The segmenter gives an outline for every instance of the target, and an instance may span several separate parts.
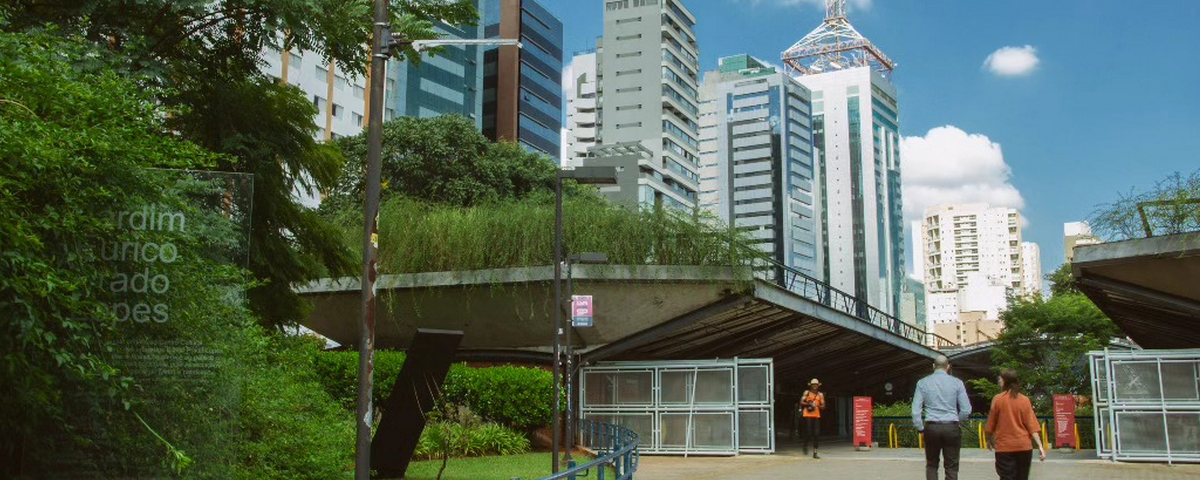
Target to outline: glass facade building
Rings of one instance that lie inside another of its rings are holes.
[[[442,46],[438,52],[425,54],[418,67],[406,61],[391,61],[388,66],[388,79],[395,79],[398,88],[395,94],[389,96],[386,102],[387,107],[399,115],[426,118],[450,114],[460,115],[474,121],[476,128],[482,128],[483,53],[480,46]],[[472,26],[454,26],[438,22],[433,29],[444,39],[477,39],[482,38],[484,28],[480,25]],[[475,0],[475,6],[482,12],[486,0]]]
[[[773,257],[776,261],[816,278],[823,278],[821,237],[817,217],[819,193],[815,175],[810,91],[793,79],[747,55],[722,58],[719,71],[707,72],[701,94],[700,141],[701,178],[700,182],[701,206],[715,213],[721,220],[745,233],[753,245]]]
[[[821,195],[819,211],[821,260],[831,285],[845,291],[890,314],[899,313],[905,275],[905,260],[900,168],[898,103],[894,86],[883,76],[866,66],[800,76],[795,79],[812,92],[812,114],[817,181]]]
[[[563,23],[538,2],[531,0],[487,0],[483,9],[484,38],[519,38],[522,44],[520,50],[509,47],[484,47],[483,58],[482,132],[493,140],[504,139],[516,141],[529,150],[543,153],[556,160],[560,155],[562,121]]]

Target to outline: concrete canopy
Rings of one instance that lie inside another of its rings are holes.
[[[1081,290],[1135,342],[1145,348],[1200,348],[1200,232],[1083,246],[1076,249],[1073,273]]]
[[[724,267],[587,265],[574,267],[574,293],[594,295],[594,327],[573,329],[573,336],[581,361],[702,359],[739,357],[774,358],[779,384],[800,384],[815,376],[827,381],[828,391],[860,392],[888,381],[904,385],[918,373],[927,371],[936,351],[872,323],[795,294],[772,283],[752,278],[749,269]],[[552,267],[520,268],[382,276],[378,284],[377,344],[381,349],[407,346],[417,328],[464,330],[461,358],[548,361],[552,338]],[[315,282],[298,290],[301,295],[313,301],[315,307],[304,325],[342,344],[356,344],[360,314],[360,285],[356,279]]]

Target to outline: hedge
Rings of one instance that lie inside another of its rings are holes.
[[[464,364],[454,364],[451,368],[443,385],[444,398],[450,403],[469,407],[473,412],[487,420],[516,429],[526,431],[548,425],[551,417],[552,377],[549,372],[534,368],[508,366],[479,368],[471,368]],[[335,352],[319,352],[314,358],[314,371],[327,392],[348,410],[356,407],[358,356],[356,352],[339,351]],[[389,395],[405,358],[402,352],[378,351],[375,355],[375,386],[372,400],[379,406]]]

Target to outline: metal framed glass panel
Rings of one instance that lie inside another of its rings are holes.
[[[645,362],[608,362],[582,369],[580,399],[582,417],[612,423],[630,428],[642,435],[642,453],[671,453],[725,455],[741,453],[769,453],[774,451],[773,367],[770,359],[731,359],[727,360]]]
[[[1122,461],[1200,462],[1200,349],[1184,350],[1160,350],[1100,351],[1088,353],[1093,392],[1098,457]]]

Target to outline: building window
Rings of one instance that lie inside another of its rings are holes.
[[[355,97],[360,99],[364,99],[365,95],[365,88],[361,86],[355,85],[353,89],[353,93]]]
[[[332,115],[337,118],[341,119],[344,111],[343,107],[335,103],[332,106]]]
[[[324,84],[327,81],[328,69],[319,65],[315,66],[315,71],[317,80]]]
[[[618,36],[617,35],[616,40],[620,41],[638,39],[642,38],[642,34],[634,34],[636,35],[632,35]],[[620,57],[620,55],[617,56]]]
[[[352,119],[354,124],[360,126],[362,126],[364,122],[364,116],[357,113],[353,113],[352,115]]]
[[[621,76],[626,75],[637,74],[642,72],[642,69],[632,69],[634,70],[630,70],[620,71],[616,72],[616,76]]]
[[[299,69],[302,61],[302,57],[298,54],[294,52],[289,52],[290,58],[290,62],[289,64],[290,68],[294,68]]]

